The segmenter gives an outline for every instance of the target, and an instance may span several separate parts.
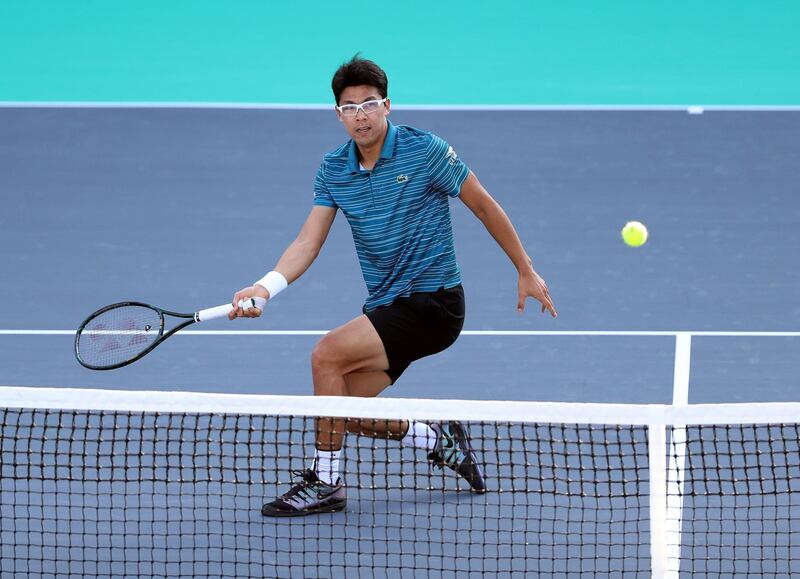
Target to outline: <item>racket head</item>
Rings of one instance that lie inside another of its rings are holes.
[[[165,320],[163,310],[147,303],[127,301],[108,305],[91,314],[81,325],[76,333],[75,342],[75,357],[82,366],[93,370],[108,370],[122,367],[140,359],[158,345],[164,336]]]

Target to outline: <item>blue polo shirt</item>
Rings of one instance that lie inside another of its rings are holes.
[[[462,185],[468,174],[468,168],[445,141],[431,133],[401,125],[396,126],[389,122],[387,133],[378,162],[371,171],[360,169],[355,142],[350,140],[334,151],[325,155],[315,179],[313,204],[341,209],[350,226],[363,275],[369,294],[364,307],[370,310],[416,292],[428,292],[457,285],[461,282],[460,270],[456,261],[448,198],[458,196]]]

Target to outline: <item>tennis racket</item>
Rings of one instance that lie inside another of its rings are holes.
[[[146,303],[128,301],[108,305],[91,314],[80,326],[76,333],[75,344],[75,354],[79,363],[88,369],[97,370],[108,370],[123,367],[142,358],[175,333],[197,322],[202,322],[227,316],[233,309],[231,303],[198,311],[192,314],[172,312]],[[240,307],[256,307],[262,309],[267,301],[259,296],[239,302]],[[182,321],[170,329],[166,328],[167,316]]]

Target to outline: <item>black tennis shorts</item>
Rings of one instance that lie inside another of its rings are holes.
[[[383,343],[389,363],[387,372],[393,384],[413,361],[442,351],[455,342],[459,335],[463,326],[465,314],[465,301],[463,288],[460,284],[451,288],[443,288],[433,292],[414,293],[407,297],[399,298],[389,305],[379,307],[365,313],[375,328]]]

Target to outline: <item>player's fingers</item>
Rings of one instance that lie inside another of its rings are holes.
[[[243,308],[242,309],[242,313],[243,317],[254,318],[260,317],[263,311],[259,308],[254,306],[248,306]]]
[[[543,283],[543,293],[541,301],[542,305],[542,314],[546,310],[550,312],[553,317],[557,317],[557,314],[554,305],[553,301],[549,293],[549,289],[546,284]]]
[[[520,293],[518,297],[517,311],[519,312],[523,312],[525,308],[525,301],[526,297],[524,293]]]
[[[233,310],[229,314],[229,319],[233,319],[237,317],[243,317],[243,308],[239,305],[242,299],[241,291],[234,294],[232,301]]]
[[[246,294],[250,293],[243,290],[236,294],[235,298],[238,298],[234,305],[237,310],[241,312],[240,316],[251,318],[259,317],[263,311],[256,305],[256,298]]]

